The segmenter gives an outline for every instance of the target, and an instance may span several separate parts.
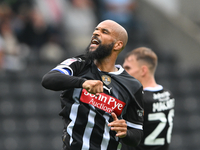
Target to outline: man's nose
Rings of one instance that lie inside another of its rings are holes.
[[[94,36],[99,36],[100,32],[97,30],[96,29],[93,33]]]

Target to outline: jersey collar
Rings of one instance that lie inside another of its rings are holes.
[[[144,91],[150,91],[154,92],[158,91],[163,90],[163,86],[159,85],[155,87],[148,87],[144,88]]]
[[[109,72],[109,74],[113,74],[117,75],[121,74],[124,70],[121,65],[120,66],[119,64],[114,66],[119,69],[117,70],[119,71],[113,72]]]
[[[122,73],[124,70],[124,68],[120,65],[119,64],[114,66],[119,69],[117,70],[119,71],[113,72],[107,72],[110,74],[118,75]],[[98,68],[98,69],[100,72],[102,71]]]

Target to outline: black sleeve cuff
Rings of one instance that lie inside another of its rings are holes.
[[[122,137],[122,142],[127,145],[134,147],[136,147],[140,142],[142,138],[143,134],[143,130],[136,129],[130,128],[127,130],[127,136],[123,138]]]
[[[80,82],[79,87],[82,88],[82,85],[87,79],[79,77],[79,84]]]

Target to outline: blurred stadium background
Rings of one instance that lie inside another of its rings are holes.
[[[159,60],[156,76],[157,81],[173,92],[176,99],[174,125],[171,143],[170,150],[199,150],[200,144],[200,111],[197,106],[200,106],[200,44],[200,0],[103,0],[4,0],[0,0],[0,150],[56,150],[61,149],[62,145],[61,137],[63,124],[58,114],[60,110],[59,92],[48,91],[41,87],[40,83],[43,75],[66,58],[72,56],[80,54],[85,51],[85,49],[89,43],[92,32],[97,23],[105,19],[111,19],[116,21],[123,25],[127,30],[129,34],[129,41],[127,47],[121,54],[117,61],[122,65],[124,54],[133,49],[140,46],[150,47],[157,53]]]

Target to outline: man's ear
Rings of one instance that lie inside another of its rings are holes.
[[[142,69],[142,71],[141,75],[144,76],[148,73],[148,67],[145,65],[143,65],[141,69]]]
[[[117,50],[121,50],[123,46],[123,42],[121,41],[117,41],[114,46],[113,49],[119,51]]]

